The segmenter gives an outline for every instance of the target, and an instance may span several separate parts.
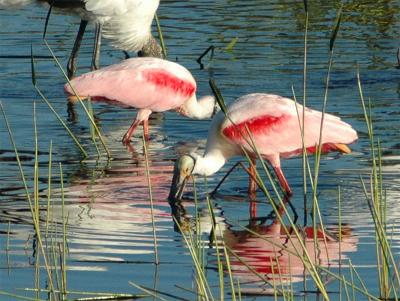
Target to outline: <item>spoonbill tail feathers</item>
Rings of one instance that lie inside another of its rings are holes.
[[[344,122],[338,117],[328,114],[324,114],[322,134],[320,139],[320,127],[323,114],[321,112],[306,108],[290,99],[276,95],[256,93],[243,96],[239,98],[228,108],[226,117],[221,111],[215,116],[210,128],[205,152],[202,156],[194,154],[188,157],[184,156],[177,160],[169,198],[179,198],[182,194],[181,190],[188,175],[179,168],[188,165],[190,161],[194,165],[190,174],[208,176],[217,172],[226,162],[230,158],[237,155],[243,155],[243,149],[247,151],[253,158],[257,158],[252,142],[262,157],[268,161],[272,166],[282,187],[287,195],[291,195],[292,191],[282,171],[280,162],[281,158],[288,158],[302,154],[303,148],[300,119],[304,112],[304,145],[308,153],[315,153],[321,140],[322,152],[338,151],[344,153],[349,153],[350,149],[346,146],[357,139],[357,133],[350,125]]]

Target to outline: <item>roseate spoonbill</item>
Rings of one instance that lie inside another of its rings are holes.
[[[144,57],[128,59],[116,64],[84,74],[71,80],[71,84],[76,93],[83,99],[90,97],[94,100],[103,99],[108,100],[139,109],[136,118],[124,136],[123,143],[128,143],[135,129],[139,124],[143,123],[144,135],[148,139],[148,118],[152,112],[163,112],[169,110],[175,110],[179,113],[190,118],[200,119],[211,118],[217,109],[215,98],[211,96],[204,96],[197,101],[196,94],[196,81],[186,68],[176,63],[156,58]],[[77,99],[68,83],[64,87],[69,96],[69,100],[73,101]]]
[[[302,154],[303,149],[299,118],[303,113],[303,106],[290,99],[276,95],[255,93],[243,96],[237,99],[227,110],[227,117],[221,112],[214,117],[209,133],[205,152],[203,156],[197,154],[185,155],[179,158],[175,164],[174,173],[168,200],[181,199],[186,180],[192,175],[208,176],[217,172],[231,156],[243,155],[242,147],[254,158],[258,157],[249,142],[248,128],[258,152],[272,165],[280,184],[287,195],[291,195],[292,191],[281,169],[280,158],[288,158]],[[338,151],[344,153],[352,152],[346,145],[351,143],[357,139],[357,133],[350,125],[344,122],[338,117],[325,113],[324,118],[322,137],[322,152]],[[309,153],[314,153],[319,142],[322,113],[305,107],[305,120],[304,141],[305,147]],[[251,185],[255,189],[256,185]]]
[[[102,32],[104,32],[104,36],[112,41],[113,46],[121,50],[139,52],[140,56],[162,57],[161,49],[157,42],[151,34],[151,25],[156,11],[159,5],[159,0],[116,0],[112,1],[108,0],[39,0],[48,2],[51,5],[69,13],[75,14],[81,17],[81,21],[78,33],[68,62],[67,68],[69,79],[73,76],[76,70],[76,62],[77,56],[86,27],[89,21],[96,24],[95,46],[93,51],[92,66],[94,69],[98,69],[98,64]]]

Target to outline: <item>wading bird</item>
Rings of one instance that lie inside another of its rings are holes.
[[[90,97],[94,100],[107,100],[139,109],[136,118],[123,138],[123,143],[128,143],[135,129],[139,124],[143,123],[144,135],[148,139],[148,118],[152,112],[163,112],[169,110],[174,110],[181,114],[190,118],[199,119],[211,118],[217,109],[215,98],[211,96],[205,96],[197,100],[196,95],[196,82],[191,73],[184,67],[176,63],[156,58],[139,58],[126,59],[120,63],[84,74],[71,80],[71,86],[67,83],[64,87],[70,101],[76,101],[77,97],[74,92],[82,99]]]
[[[48,2],[51,5],[68,13],[80,16],[81,20],[79,29],[67,66],[68,77],[72,78],[76,70],[76,62],[77,56],[86,27],[89,21],[96,24],[95,46],[93,51],[92,64],[92,69],[98,69],[98,64],[102,31],[105,37],[111,40],[114,47],[126,51],[139,52],[140,56],[162,57],[162,52],[160,47],[151,33],[151,25],[156,11],[159,5],[159,0],[98,0],[39,0]]]
[[[217,172],[226,162],[230,158],[237,155],[243,155],[245,150],[253,159],[257,158],[252,142],[262,157],[270,163],[275,172],[280,184],[287,196],[291,195],[292,191],[281,169],[280,159],[301,155],[303,150],[301,127],[303,111],[303,106],[290,99],[275,95],[267,94],[250,94],[239,98],[228,108],[226,116],[222,111],[214,117],[209,133],[205,152],[203,156],[195,154],[182,156],[175,163],[174,173],[169,196],[170,201],[181,199],[186,181],[191,175],[209,176]],[[324,114],[322,135],[321,140],[323,153],[334,151],[345,153],[352,152],[346,145],[354,142],[357,138],[357,133],[350,125],[344,122],[338,117],[328,114]],[[320,139],[321,112],[304,108],[304,146],[308,153],[315,153]],[[256,189],[255,183],[250,183],[249,193],[251,189]],[[251,177],[249,182],[254,182]]]

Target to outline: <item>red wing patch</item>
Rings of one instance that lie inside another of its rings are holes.
[[[260,132],[266,132],[272,130],[283,123],[288,117],[284,115],[278,116],[263,115],[265,116],[262,116],[250,119],[234,125],[234,124],[230,125],[223,129],[223,133],[228,139],[235,140],[240,140],[248,136],[246,126],[253,135],[254,135]]]
[[[183,80],[165,71],[161,70],[151,70],[149,71],[145,71],[144,76],[146,80],[152,83],[157,86],[165,88],[170,89],[184,96],[191,96],[196,90],[196,86],[192,83],[188,81]]]

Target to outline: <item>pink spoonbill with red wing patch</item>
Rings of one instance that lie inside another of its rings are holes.
[[[324,113],[322,136],[320,133],[321,121],[323,114],[318,111],[306,108],[290,99],[276,95],[256,93],[243,96],[239,98],[228,108],[226,115],[222,112],[218,113],[214,118],[210,128],[205,152],[202,156],[197,154],[185,155],[176,160],[169,200],[181,199],[186,180],[192,175],[208,176],[217,172],[226,162],[230,158],[237,155],[243,155],[243,148],[254,158],[258,158],[250,141],[254,141],[254,145],[263,158],[271,164],[283,189],[288,196],[293,193],[281,169],[281,158],[288,158],[302,154],[303,146],[299,116],[302,118],[304,108],[304,145],[308,153],[315,153],[318,145],[321,141],[321,148],[324,153],[335,151],[343,153],[350,153],[351,151],[347,145],[357,140],[357,133],[350,125],[342,121],[339,117],[330,114]],[[256,185],[250,184],[255,189]]]
[[[152,112],[163,112],[169,110],[174,110],[187,117],[197,119],[212,118],[217,108],[215,98],[211,96],[205,96],[197,100],[196,95],[196,82],[191,73],[184,67],[176,63],[156,58],[145,57],[147,58],[134,58],[91,72],[87,73],[75,78],[65,85],[65,90],[69,95],[69,101],[76,101],[78,96],[82,99],[90,97],[94,100],[110,100],[121,104],[139,109],[136,118],[124,136],[123,142],[128,143],[136,128],[139,124],[143,123],[144,135],[148,139],[148,118]]]

